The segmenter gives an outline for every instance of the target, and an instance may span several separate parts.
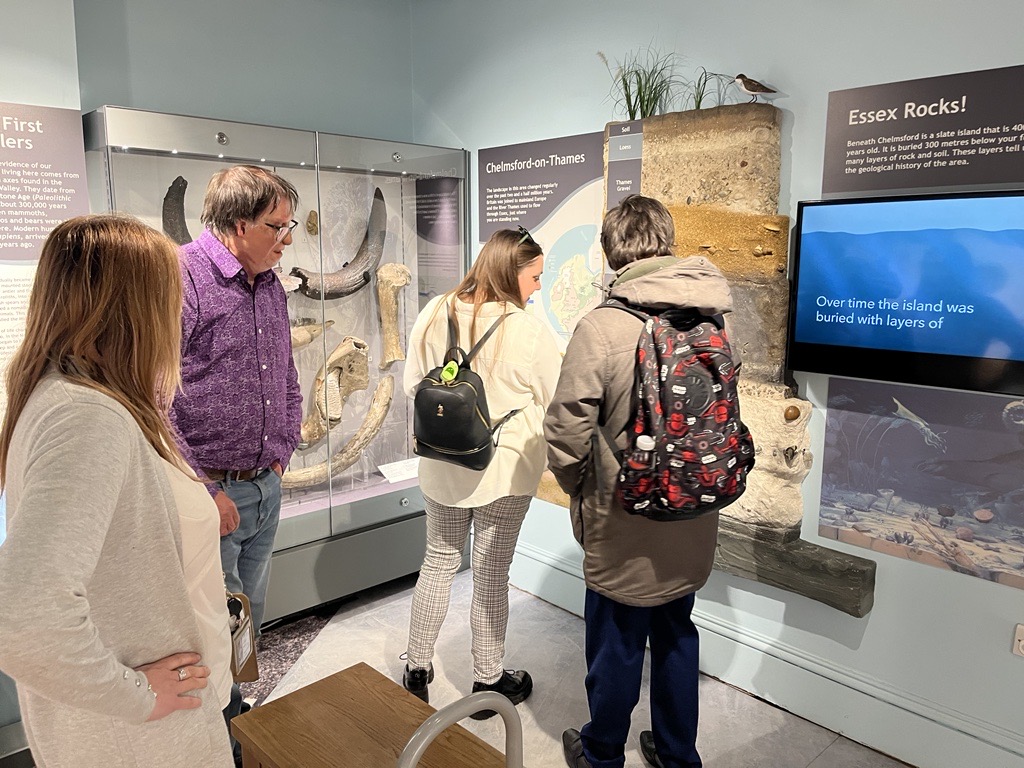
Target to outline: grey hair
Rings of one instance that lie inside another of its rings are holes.
[[[285,200],[290,201],[293,211],[298,207],[298,192],[292,184],[277,174],[257,166],[242,165],[221,169],[211,178],[206,191],[200,221],[216,233],[229,233],[237,221],[253,221]]]

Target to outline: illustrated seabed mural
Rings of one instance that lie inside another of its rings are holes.
[[[819,524],[820,535],[887,554],[1024,589],[1024,399],[833,378],[829,384]]]

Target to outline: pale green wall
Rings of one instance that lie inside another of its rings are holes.
[[[635,0],[629,3],[526,0],[511,5],[475,0],[437,0],[412,4],[416,140],[458,143],[474,149],[601,130],[615,115],[608,100],[609,74],[597,56],[599,49],[612,59],[651,43],[686,56],[688,66],[734,75],[740,71],[773,84],[786,95],[774,102],[783,112],[781,213],[793,215],[797,200],[819,198],[827,98],[831,90],[974,70],[1024,64],[1024,5],[1017,0],[883,2],[879,0],[788,0],[711,3],[692,0]],[[1024,660],[1009,653],[1014,623],[1024,622],[1024,592],[898,559],[879,556],[874,610],[864,619],[853,618],[797,595],[717,572],[699,596],[697,612],[704,640],[702,667],[709,672],[863,742],[928,768],[985,768],[1024,765],[1024,724],[1018,703],[1024,672]],[[513,570],[513,582],[572,610],[581,609],[580,556],[561,509],[537,501],[527,518]],[[815,469],[805,485],[805,538],[823,544],[814,531],[821,470]],[[817,376],[801,392],[820,405],[824,401],[826,379]],[[822,455],[823,410],[817,409],[812,425],[814,455]],[[870,552],[832,542],[832,546],[866,558]],[[1020,95],[1007,93],[1007,102],[1020,111]],[[743,749],[743,727],[737,723],[737,749]]]
[[[336,133],[409,141],[413,133],[408,0],[294,0],[290,2],[252,0],[75,0],[83,111],[89,111],[104,104]]]

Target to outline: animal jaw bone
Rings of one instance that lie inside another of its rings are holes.
[[[331,319],[321,324],[316,322],[316,320],[306,318],[300,320],[290,328],[292,347],[293,351],[304,347],[320,336],[335,323]]]
[[[315,377],[308,414],[301,424],[299,448],[308,448],[319,442],[329,430],[340,422],[345,401],[351,392],[366,389],[369,385],[368,362],[368,344],[363,340],[347,335],[330,355]]]
[[[405,354],[401,346],[399,335],[398,310],[398,295],[401,289],[411,283],[411,272],[406,266],[395,263],[386,263],[377,268],[377,291],[383,342],[382,357],[378,367],[382,370],[387,370],[394,362],[404,360]]]
[[[286,472],[282,479],[282,488],[287,490],[303,488],[324,483],[332,476],[342,472],[356,462],[363,454],[365,448],[379,432],[390,407],[394,390],[394,378],[387,374],[379,380],[368,411],[358,430],[342,449],[330,459],[309,467]]]
[[[298,290],[305,295],[316,300],[341,298],[357,291],[369,283],[373,272],[379,263],[383,253],[387,227],[387,210],[382,191],[376,187],[373,197],[365,236],[355,256],[339,270],[323,275],[297,267],[293,268],[290,274],[298,278],[302,282]]]

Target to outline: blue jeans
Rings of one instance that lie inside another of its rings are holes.
[[[233,592],[242,591],[249,598],[254,631],[258,635],[264,614],[274,540],[280,517],[281,495],[281,481],[274,469],[266,469],[251,481],[222,481],[217,484],[237,506],[240,520],[238,528],[232,533],[220,538],[221,559],[227,588]]]
[[[621,768],[624,764],[624,747],[630,728],[631,713],[639,700],[645,650],[649,638],[651,651],[650,700],[652,727],[657,753],[665,768],[699,768],[703,765],[696,749],[698,713],[699,637],[690,616],[695,601],[693,593],[660,606],[639,607],[622,604],[588,589],[585,604],[586,654],[588,669],[586,683],[591,719],[581,730],[584,753],[593,768]]]

